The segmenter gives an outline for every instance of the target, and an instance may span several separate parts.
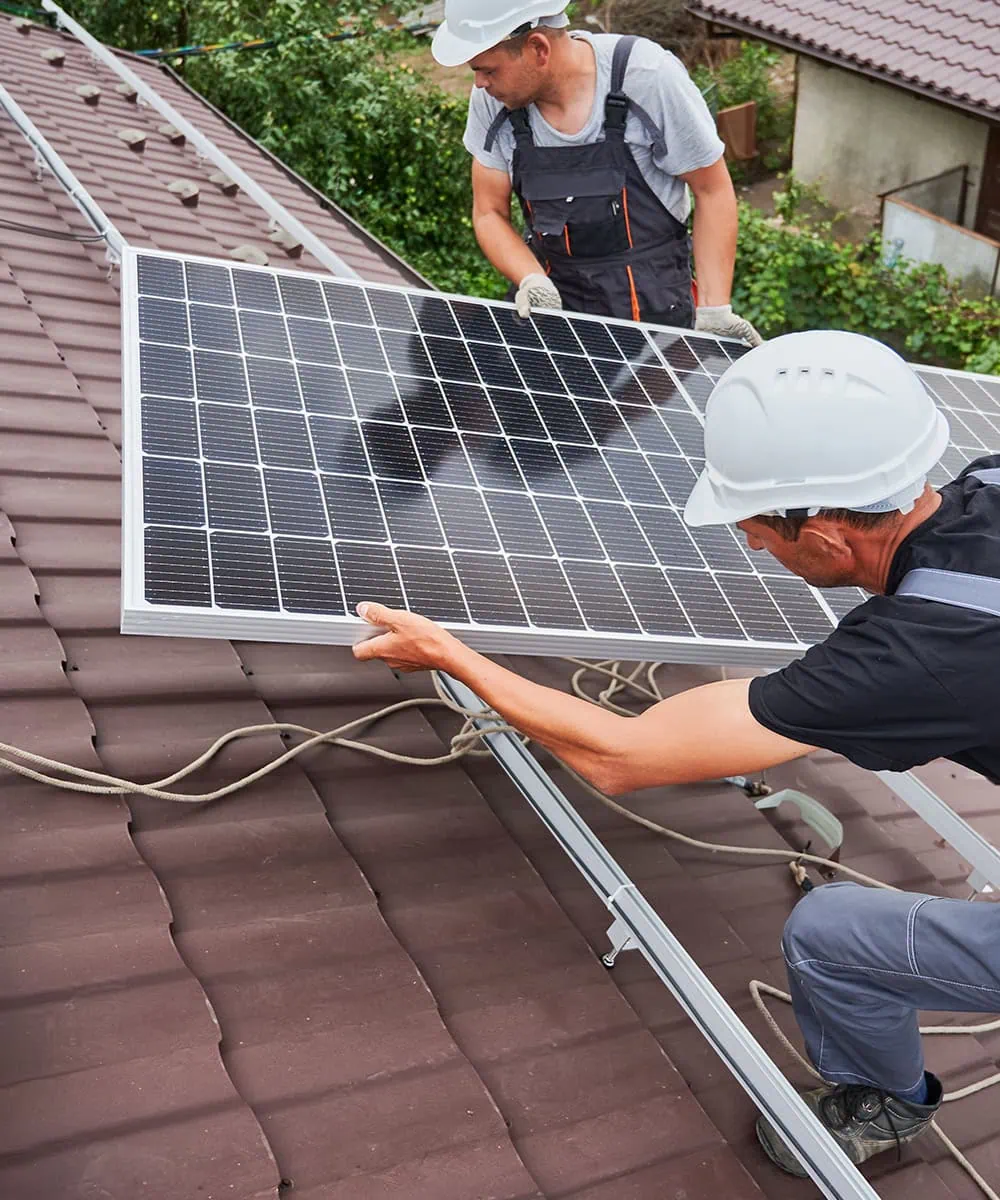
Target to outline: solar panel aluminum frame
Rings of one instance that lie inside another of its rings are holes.
[[[351,616],[317,619],[291,614],[234,613],[230,610],[172,610],[147,603],[143,595],[143,552],[142,491],[139,481],[142,455],[140,443],[137,308],[127,300],[136,298],[136,260],[139,255],[215,263],[232,269],[232,264],[213,259],[175,255],[126,247],[123,268],[123,377],[125,388],[123,411],[123,548],[122,633],[347,644],[367,635],[371,627]],[[628,634],[609,636],[512,631],[508,627],[452,626],[473,647],[487,651],[657,658],[667,661],[768,667],[781,665],[805,649],[786,644],[778,648],[751,642],[735,643],[717,639],[670,639]],[[974,866],[977,876],[1000,887],[1000,854],[914,777],[883,773],[884,780]],[[963,414],[976,408],[948,397],[948,388],[964,397],[954,378],[977,383],[990,401],[989,438],[996,428],[1000,446],[1000,382],[996,376],[920,365],[917,370],[933,390],[938,377],[946,382],[937,401],[961,423]],[[931,476],[932,483],[942,483],[965,464],[991,451],[972,425],[968,442],[960,431],[945,454],[953,459],[940,465]],[[366,289],[458,300],[470,299],[414,289],[365,284]],[[289,271],[288,276],[329,280],[323,274]],[[635,325],[574,314],[574,320],[596,319],[602,325]],[[820,593],[813,592],[826,611],[830,609]],[[241,264],[238,269],[274,272]],[[492,302],[493,307],[511,309],[509,305]]]
[[[319,273],[233,263],[200,256],[129,247],[124,252],[122,264],[123,432],[123,516],[121,632],[149,635],[214,637],[227,639],[351,645],[371,633],[370,627],[353,614],[316,616],[286,611],[268,612],[216,607],[197,608],[148,603],[144,594],[145,569],[140,404],[140,363],[138,315],[138,263],[139,257],[215,265],[235,270],[348,286],[362,285],[366,290],[478,303],[492,309],[514,310],[510,304],[411,288],[340,279]],[[446,626],[471,647],[484,652],[658,659],[671,662],[765,668],[780,667],[808,650],[806,642],[706,637],[695,632],[684,636],[618,633],[450,622]],[[636,329],[636,322],[573,313],[573,320]],[[811,588],[811,593],[834,628],[838,620],[820,593]],[[653,341],[657,367],[670,370],[667,359]],[[640,323],[642,329],[655,332],[667,328]],[[691,335],[691,330],[666,330]],[[715,339],[740,345],[735,339]],[[374,590],[370,600],[382,599]],[[701,417],[692,404],[691,414]]]

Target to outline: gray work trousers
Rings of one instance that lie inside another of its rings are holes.
[[[970,902],[911,893],[876,890],[847,881],[820,885],[798,902],[785,926],[782,942],[796,1018],[815,1069],[831,1083],[868,1083],[905,1098],[922,1085],[924,1066],[917,1009],[1000,1013],[1000,904],[984,901]]]

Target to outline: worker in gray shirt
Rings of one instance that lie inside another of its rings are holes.
[[[432,42],[435,59],[447,67],[468,63],[475,75],[464,142],[473,157],[473,226],[483,253],[513,284],[511,297],[523,317],[534,307],[557,308],[683,327],[760,342],[754,327],[731,311],[730,299],[737,237],[737,202],[712,116],[679,60],[647,39],[567,31],[566,0],[522,0],[500,14],[490,0],[446,0],[445,19]],[[519,198],[528,244],[511,225],[511,193]],[[693,249],[698,284],[692,289],[688,186],[694,194]]]

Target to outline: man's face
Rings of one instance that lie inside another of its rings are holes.
[[[539,47],[533,38],[527,41],[518,54],[512,54],[506,49],[496,47],[475,57],[468,64],[473,71],[475,86],[483,89],[492,97],[510,109],[526,106],[536,100],[544,75],[544,66],[540,59],[547,59],[547,53],[539,55]]]
[[[754,518],[737,522],[737,527],[744,533],[749,549],[756,551],[766,550],[790,571],[812,585],[821,588],[844,586],[852,583],[853,557],[843,539],[828,522],[810,522],[802,528],[797,540],[788,540],[764,522]]]

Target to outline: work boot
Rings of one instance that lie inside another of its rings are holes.
[[[871,1085],[844,1084],[836,1086],[827,1085],[803,1094],[802,1098],[855,1164],[860,1164],[880,1152],[894,1148],[898,1149],[924,1132],[941,1104],[943,1091],[940,1081],[927,1071],[928,1103],[920,1104],[905,1101]],[[795,1176],[806,1177],[807,1173],[770,1121],[762,1115],[757,1120],[756,1131],[759,1142],[768,1156],[778,1167]]]

